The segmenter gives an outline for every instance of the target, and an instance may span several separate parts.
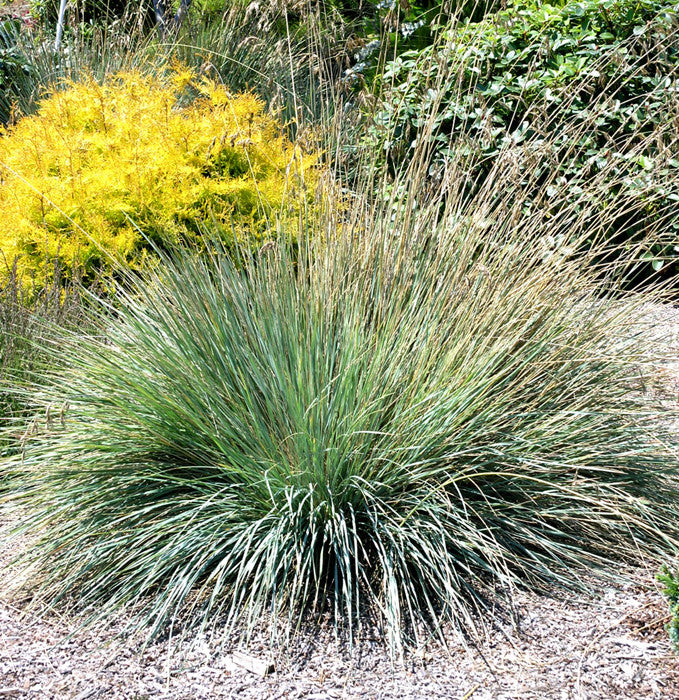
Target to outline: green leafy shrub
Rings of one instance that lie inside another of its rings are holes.
[[[659,581],[665,585],[664,593],[668,599],[670,607],[670,614],[671,618],[668,627],[671,642],[675,650],[679,653],[679,570],[675,575],[666,565],[658,576]]]
[[[78,258],[87,277],[109,264],[108,256],[119,256],[134,266],[145,257],[145,239],[164,245],[195,234],[200,221],[213,218],[238,238],[255,242],[265,237],[270,223],[304,206],[313,192],[315,156],[304,152],[286,139],[281,125],[264,110],[263,102],[251,94],[233,95],[213,80],[198,77],[190,69],[177,69],[152,76],[133,71],[119,73],[100,84],[92,78],[69,83],[66,89],[56,91],[42,102],[37,113],[0,132],[0,169],[4,184],[0,191],[0,250],[7,260],[19,259],[19,271],[41,272],[45,260],[58,258],[65,267]]]
[[[486,17],[483,21],[457,24],[443,32],[441,41],[420,51],[406,52],[387,65],[381,79],[385,103],[374,119],[369,142],[381,144],[390,167],[397,168],[408,158],[424,123],[433,122],[431,178],[436,178],[441,165],[455,153],[465,149],[477,164],[469,186],[482,184],[499,152],[544,135],[563,133],[561,138],[547,138],[552,153],[536,166],[548,173],[557,163],[561,174],[545,197],[552,201],[558,189],[576,202],[581,196],[583,181],[605,168],[624,186],[642,192],[653,186],[663,197],[631,221],[620,222],[628,237],[640,233],[658,210],[677,206],[679,191],[655,183],[656,174],[679,169],[679,153],[676,142],[652,138],[657,126],[677,120],[677,68],[679,64],[677,5],[657,0],[591,0],[553,4],[518,1],[505,10]],[[669,274],[679,252],[679,216],[667,222],[667,244],[646,252],[656,272],[664,266]]]
[[[204,625],[221,610],[227,626],[281,620],[292,633],[301,616],[330,607],[338,624],[351,630],[365,607],[378,613],[393,650],[425,625],[436,630],[447,619],[464,630],[479,624],[515,586],[573,587],[583,569],[618,576],[616,561],[677,548],[677,514],[676,433],[667,432],[671,409],[655,405],[639,389],[639,373],[654,372],[658,338],[648,332],[646,302],[659,299],[657,291],[619,300],[616,286],[560,248],[536,244],[566,229],[587,238],[607,222],[586,220],[572,206],[558,218],[524,217],[522,190],[499,178],[493,191],[468,200],[459,188],[427,204],[415,179],[406,199],[373,208],[354,195],[355,209],[327,204],[328,220],[306,220],[315,240],[292,258],[285,246],[274,244],[236,265],[217,243],[210,256],[179,251],[143,280],[133,278],[113,317],[100,312],[108,331],[97,337],[66,336],[57,346],[66,368],[40,378],[42,408],[70,405],[65,421],[45,425],[27,442],[25,455],[4,462],[17,475],[11,495],[37,541],[26,555],[38,567],[31,584],[52,602],[70,600],[98,617],[131,603],[156,633],[180,611],[193,612]],[[449,177],[450,188],[462,186],[464,177]]]

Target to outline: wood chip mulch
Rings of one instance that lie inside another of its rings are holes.
[[[595,596],[546,598],[524,593],[517,597],[518,629],[496,627],[476,648],[452,644],[446,649],[434,644],[422,653],[409,655],[404,664],[391,664],[379,642],[363,641],[352,656],[327,628],[301,638],[290,651],[275,660],[275,670],[265,677],[234,665],[221,646],[207,637],[179,643],[167,639],[144,648],[140,641],[121,639],[118,629],[93,627],[78,631],[75,623],[51,613],[39,616],[0,595],[0,698],[72,699],[103,698],[127,700],[215,698],[332,700],[341,698],[422,700],[445,699],[466,700],[526,698],[679,699],[679,656],[672,654],[664,627],[669,611],[651,571],[637,571],[636,582],[608,587]],[[245,651],[254,658],[266,658],[267,646],[255,640]]]

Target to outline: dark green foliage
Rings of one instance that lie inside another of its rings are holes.
[[[679,653],[679,569],[675,574],[666,565],[658,576],[658,580],[665,585],[664,593],[667,597],[669,602],[671,619],[667,626],[669,633],[671,642],[676,651]]]
[[[155,22],[152,0],[139,0],[135,2],[129,2],[125,0],[70,0],[67,6],[67,22],[76,24],[83,23],[88,25],[101,24],[108,24],[117,20],[129,24],[141,22],[146,24],[147,28],[153,27]],[[57,21],[60,4],[59,0],[34,0],[31,4],[33,13],[46,25],[53,28]]]
[[[678,211],[679,191],[676,186],[679,158],[676,141],[650,138],[658,126],[678,120],[677,100],[679,53],[677,10],[674,4],[656,0],[589,0],[556,6],[519,0],[503,11],[489,16],[481,22],[456,25],[443,32],[440,42],[421,51],[406,52],[388,65],[381,77],[384,105],[375,118],[368,141],[383,145],[387,164],[397,169],[408,157],[424,123],[433,122],[430,177],[435,179],[443,163],[461,150],[469,153],[478,164],[470,179],[470,188],[482,183],[499,151],[550,134],[548,150],[534,166],[548,173],[558,164],[560,176],[541,205],[547,207],[557,191],[575,201],[581,196],[583,182],[606,167],[625,187],[643,192],[650,187],[662,195],[655,204],[618,222],[630,237],[641,233],[660,208]],[[679,214],[666,223],[666,244],[646,252],[655,272],[663,268],[668,275],[679,252]],[[671,171],[672,186],[665,185]]]

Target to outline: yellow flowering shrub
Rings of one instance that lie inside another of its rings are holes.
[[[118,73],[101,84],[91,78],[69,83],[43,100],[37,113],[0,132],[0,252],[7,262],[18,258],[21,271],[42,272],[44,261],[58,258],[67,266],[77,259],[87,275],[108,264],[108,253],[135,265],[146,255],[147,239],[161,245],[195,235],[200,220],[218,220],[231,235],[256,242],[267,238],[277,221],[299,210],[311,196],[316,178],[317,154],[305,152],[286,138],[278,121],[266,112],[263,102],[251,94],[231,94],[224,86],[184,68],[177,67],[152,76],[136,71]]]

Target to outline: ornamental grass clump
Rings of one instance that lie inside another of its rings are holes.
[[[30,584],[38,600],[70,604],[98,618],[130,605],[153,633],[182,622],[248,631],[261,622],[293,634],[302,620],[325,611],[352,636],[371,612],[395,652],[449,623],[465,632],[480,624],[519,586],[551,591],[578,586],[584,572],[620,577],[620,563],[677,551],[677,436],[667,428],[675,414],[642,391],[660,358],[647,321],[647,302],[662,299],[661,290],[620,296],[616,281],[621,258],[607,264],[590,250],[575,258],[563,239],[608,240],[604,208],[595,205],[610,180],[593,181],[580,206],[550,207],[550,216],[525,210],[527,188],[511,179],[515,152],[498,161],[494,181],[471,200],[465,199],[463,172],[449,170],[442,196],[428,203],[419,196],[419,172],[412,166],[406,198],[375,205],[327,206],[293,255],[281,241],[251,255],[245,246],[236,265],[216,240],[202,256],[179,250],[143,278],[131,277],[112,314],[101,308],[95,337],[63,335],[53,349],[64,359],[60,371],[40,378],[42,413],[22,452],[4,464],[13,475],[11,503],[24,513],[23,526],[35,539],[24,563],[34,566]],[[618,199],[613,216],[634,203]]]
[[[100,83],[92,77],[70,82],[43,100],[37,113],[0,132],[0,253],[9,261],[19,258],[19,272],[43,273],[44,261],[58,258],[65,267],[76,258],[86,276],[93,276],[101,268],[109,268],[112,256],[137,267],[147,254],[149,240],[162,247],[194,239],[202,219],[221,223],[229,243],[243,236],[255,245],[276,228],[276,221],[289,218],[312,201],[317,156],[306,152],[288,140],[280,123],[264,109],[264,102],[251,93],[231,94],[223,84],[187,68],[177,67],[150,75],[137,70],[119,72]]]

